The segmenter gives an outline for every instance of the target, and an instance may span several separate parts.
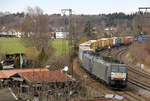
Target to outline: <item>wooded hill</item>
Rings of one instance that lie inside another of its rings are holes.
[[[89,21],[91,23],[92,27],[95,27],[98,34],[99,33],[104,33],[104,29],[112,26],[117,28],[116,32],[117,31],[119,33],[132,33],[135,25],[135,23],[133,23],[133,21],[138,14],[139,13],[129,14],[129,15],[122,13],[111,13],[113,14],[108,14],[90,15],[72,15],[72,21],[75,33],[79,34],[83,32],[84,27],[87,21]],[[18,28],[20,32],[21,30],[20,25],[22,21],[24,18],[25,14],[23,13],[15,13],[17,14],[13,14],[5,15],[0,17],[0,29],[1,31],[4,25],[7,28],[5,29],[13,28],[18,30]],[[68,16],[61,16],[61,14],[55,14],[51,15],[45,14],[45,15],[48,19],[49,27],[50,27],[54,30],[59,28],[63,26],[64,27],[68,28],[69,21]],[[138,19],[136,19],[137,21],[138,23]]]

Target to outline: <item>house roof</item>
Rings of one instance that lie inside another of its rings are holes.
[[[44,81],[47,82],[57,82],[55,81],[60,82],[70,81],[72,80],[71,77],[70,77],[67,75],[61,72],[61,70],[59,70],[49,71],[48,69],[44,68],[42,69],[23,69],[7,70],[1,70],[0,73],[0,79],[6,79],[12,77],[17,74],[29,82],[31,82],[40,83]]]
[[[53,71],[38,71],[26,72],[22,72],[18,73],[19,75],[29,82],[41,83],[42,82],[62,82],[71,81],[72,80],[68,75],[64,74],[59,70],[55,70]]]
[[[91,99],[76,99],[76,101],[119,101],[114,99],[108,98],[93,98]],[[69,101],[70,101],[70,100],[69,99]]]
[[[115,100],[107,98],[96,98],[94,99],[90,99],[82,100],[82,99],[79,101],[117,101],[119,100]]]
[[[3,79],[8,78],[13,75],[17,73],[29,72],[36,71],[49,71],[49,70],[45,68],[43,69],[21,69],[7,70],[1,70],[0,73],[0,79]]]

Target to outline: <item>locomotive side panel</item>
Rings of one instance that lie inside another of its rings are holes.
[[[88,59],[84,53],[82,60],[82,62],[83,68],[87,70],[87,72],[89,67],[88,66],[89,62],[88,64]]]
[[[95,60],[94,63],[92,70],[92,74],[99,78],[100,79],[106,82],[107,82],[106,76],[107,72],[107,70],[105,64],[99,63],[98,60]]]
[[[88,72],[92,74],[92,67],[93,69],[92,60],[92,56],[89,55],[85,53],[83,56],[82,61],[83,68],[88,71]]]
[[[81,62],[82,60],[83,50],[79,48],[79,58]]]

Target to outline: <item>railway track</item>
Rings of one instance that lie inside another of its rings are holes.
[[[126,48],[122,47],[122,48],[113,50],[113,53],[111,50],[111,57],[114,59],[116,59],[120,61],[120,63],[124,63],[127,64],[128,68],[128,75],[129,73],[128,78],[129,76],[128,81],[128,83],[133,85],[137,87],[138,88],[146,90],[150,92],[150,74],[149,74],[145,72],[140,70],[141,69],[136,69],[136,68],[129,64],[128,63],[126,60],[125,62],[124,55],[128,49],[129,48]],[[139,96],[137,96],[135,98],[135,96],[136,95],[131,92],[130,93],[126,91],[122,93],[129,96],[133,94],[134,96],[133,96],[130,98],[134,98],[134,100],[133,101],[137,99],[137,101],[148,101],[150,100],[146,97],[142,97],[141,95],[139,99]],[[110,56],[110,54],[108,50],[107,50],[102,54],[105,56]],[[129,100],[128,97],[127,99]]]
[[[91,77],[88,73],[85,72],[85,70],[83,70],[83,67],[82,69],[77,60],[78,59],[74,59],[73,64],[73,71],[75,72],[74,75],[75,77],[81,81],[83,86],[87,88],[93,88],[94,91],[95,90],[101,92],[102,95],[104,95],[108,93],[113,93],[113,91],[112,91],[99,82],[92,78]],[[90,91],[88,92],[92,92],[92,90]],[[90,89],[86,89],[88,90]]]
[[[149,101],[149,98],[145,97],[142,96],[138,94],[134,91],[130,90],[120,91],[121,92],[115,91],[114,91],[106,87],[102,84],[100,82],[96,82],[98,81],[92,79],[89,74],[85,73],[85,71],[84,70],[80,68],[79,64],[77,62],[77,58],[76,61],[75,59],[76,63],[75,62],[76,66],[75,65],[74,70],[79,77],[82,82],[85,82],[85,78],[84,77],[83,75],[86,75],[87,76],[86,81],[86,88],[90,87],[91,89],[95,89],[97,91],[102,93],[103,94],[107,94],[111,93],[112,94],[116,94],[120,95],[124,97],[124,100],[122,101]],[[128,65],[129,68],[128,69],[130,73],[129,72],[129,76],[128,83],[133,85],[137,87],[145,90],[150,91],[150,86],[144,82],[134,77],[137,77],[139,76],[144,79],[146,78],[147,79],[143,81],[149,81],[150,83],[150,78],[149,74],[142,72],[141,71],[136,69],[131,66]],[[126,61],[124,61],[123,57],[126,52],[129,49],[125,47],[121,47],[119,48],[115,48],[112,50],[111,51],[107,49],[105,50],[100,51],[100,54],[99,55],[104,57],[106,56],[110,56],[114,59],[119,60],[121,62],[128,64]],[[82,79],[84,78],[84,80]],[[131,74],[133,75],[130,75]]]
[[[148,101],[146,100],[145,100],[142,98],[134,94],[129,91],[117,91],[116,93],[119,95],[123,96],[127,101]]]
[[[84,71],[77,62],[77,59],[74,60],[74,65],[73,69],[74,67],[74,72],[78,75],[78,79],[79,77],[81,82],[82,80],[84,87],[85,87],[90,91],[87,91],[88,93],[86,96],[92,95],[89,93],[94,92],[91,90],[97,90],[95,91],[99,92],[104,96],[106,94],[110,94],[123,96],[123,100],[121,101],[148,101],[147,99],[145,100],[146,99],[131,92],[133,91],[130,90],[126,90],[126,89],[122,91],[119,91],[113,90],[108,87],[107,87],[103,84],[102,84],[96,80],[92,78],[91,77],[91,76]],[[84,77],[86,76],[86,81]]]
[[[141,69],[135,67],[131,65],[126,61],[125,62],[124,55],[128,49],[129,48],[124,48],[123,46],[123,48],[118,50],[115,52],[113,52],[111,57],[114,59],[116,59],[121,62],[126,64],[129,68],[128,67],[129,72],[131,72],[135,74],[137,77],[137,75],[143,78],[148,80],[150,85],[150,74],[141,70]],[[105,51],[103,55],[107,56],[109,54],[110,55],[106,49],[106,53]],[[146,83],[148,83],[147,81]]]
[[[144,89],[150,91],[150,85],[147,84],[143,82],[141,82],[132,78],[131,78],[127,80],[129,81],[128,82],[139,87]]]
[[[126,49],[122,50],[124,51],[121,51],[119,55],[120,55],[120,61],[123,61],[126,65],[127,63],[128,69],[129,73],[128,71],[129,77],[131,79],[133,79],[131,80],[136,82],[137,80],[137,84],[138,83],[142,85],[146,85],[144,86],[149,85],[150,85],[150,74],[134,66],[130,64],[126,61],[125,62],[124,56],[125,58],[124,54],[126,53]],[[150,89],[150,86],[146,86],[149,87]],[[148,89],[147,89],[148,91],[150,90]]]

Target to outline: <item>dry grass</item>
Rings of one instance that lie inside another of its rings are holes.
[[[127,55],[125,56],[127,57],[129,62],[132,63],[133,63],[137,66],[140,67],[141,64],[144,64],[144,68],[145,70],[150,72],[150,39],[147,40],[142,42],[135,42],[133,47],[133,45],[132,44],[129,48],[129,50]]]

